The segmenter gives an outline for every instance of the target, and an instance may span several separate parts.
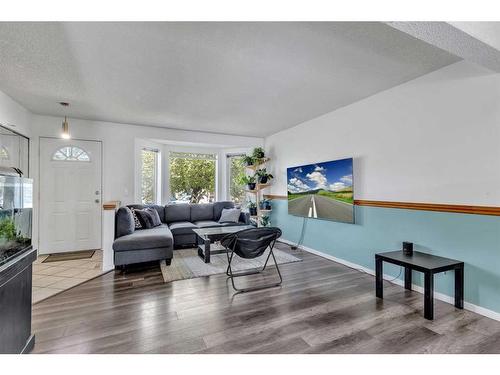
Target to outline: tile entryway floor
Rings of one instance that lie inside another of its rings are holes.
[[[49,255],[39,255],[33,266],[33,287],[32,302],[36,303],[60,292],[75,286],[103,274],[102,267],[102,250],[96,250],[92,258],[45,263],[42,263]]]

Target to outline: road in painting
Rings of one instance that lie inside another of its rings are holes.
[[[289,214],[313,218],[325,219],[348,223],[354,223],[353,190],[353,167],[352,158],[288,168],[287,173],[288,207]]]

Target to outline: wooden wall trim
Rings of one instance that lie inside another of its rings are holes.
[[[268,194],[264,194],[264,198],[270,199],[281,200],[287,200],[287,196],[276,195]]]
[[[470,214],[500,216],[500,207],[494,206],[484,206],[462,205],[447,204],[427,203],[401,202],[366,200],[355,200],[353,204],[360,206],[366,206],[386,208],[417,210],[440,212],[446,212]],[[277,195],[264,195],[264,197],[270,199],[287,200],[287,196]]]
[[[116,210],[120,207],[121,203],[120,201],[111,201],[103,203],[103,209],[106,210]]]
[[[355,200],[354,205],[388,208],[419,210],[427,211],[444,212],[485,215],[500,216],[500,207],[490,206],[457,205],[451,204],[424,203],[402,202],[376,201],[372,200]]]

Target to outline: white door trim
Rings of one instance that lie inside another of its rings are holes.
[[[36,217],[37,223],[36,225],[38,233],[37,234],[37,252],[39,255],[40,243],[40,203],[41,199],[40,178],[42,173],[41,166],[41,143],[42,139],[53,139],[57,140],[62,138],[57,137],[47,136],[38,136],[38,150],[37,154],[38,158],[38,177],[36,182],[37,190],[36,204],[37,208],[36,209],[37,213]],[[104,219],[103,214],[103,203],[105,188],[103,179],[104,155],[103,141],[96,139],[72,138],[72,140],[77,141],[99,142],[101,155],[100,166],[101,199],[99,211],[100,211],[101,221],[100,239],[101,247],[103,246],[103,226],[102,224]]]

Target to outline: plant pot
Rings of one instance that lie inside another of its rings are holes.
[[[266,176],[261,176],[263,177],[259,177],[259,183],[264,184],[266,184],[268,181],[268,177]]]
[[[272,207],[270,203],[265,203],[263,209],[266,210],[271,210]]]
[[[251,216],[257,216],[257,208],[249,208],[249,212]]]
[[[251,190],[255,190],[256,186],[256,183],[250,183],[248,184],[247,185],[248,189]]]

